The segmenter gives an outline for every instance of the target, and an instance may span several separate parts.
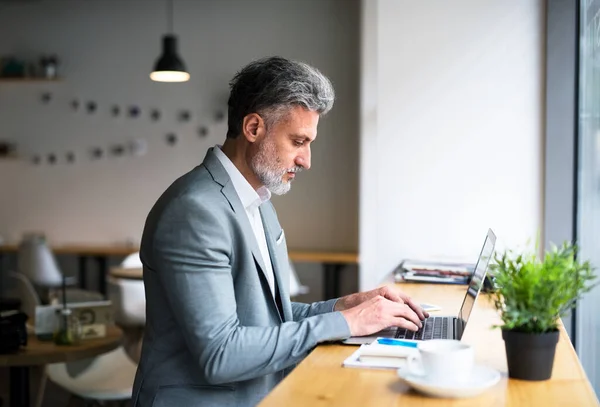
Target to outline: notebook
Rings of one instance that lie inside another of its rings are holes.
[[[416,347],[399,346],[380,344],[377,340],[370,344],[363,344],[351,355],[343,361],[343,367],[354,367],[378,369],[398,369],[406,364],[406,357],[413,355],[417,356],[418,352]],[[377,338],[380,339],[387,339],[385,338]]]

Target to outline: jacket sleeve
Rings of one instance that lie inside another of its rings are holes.
[[[200,201],[188,196],[184,196],[171,201],[156,223],[149,258],[148,267],[155,270],[189,349],[209,383],[216,384],[247,380],[279,371],[300,362],[314,346],[321,342],[350,337],[349,327],[340,312],[331,312],[333,305],[312,306],[302,311],[303,319],[271,327],[241,326],[237,316],[237,308],[230,263],[232,252],[232,232],[226,222],[219,222],[209,208],[216,207],[209,202]],[[323,313],[317,312],[327,308],[329,312]]]
[[[300,303],[296,302],[292,302],[292,308],[293,316],[294,321],[300,321],[306,318],[314,316],[334,312],[334,307],[338,299],[333,299],[327,301],[317,302],[310,304]]]

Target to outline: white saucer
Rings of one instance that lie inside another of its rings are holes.
[[[422,376],[410,374],[405,369],[401,368],[397,370],[397,375],[403,380],[416,390],[430,396],[448,398],[463,398],[476,396],[498,383],[501,377],[500,373],[494,369],[481,365],[474,365],[471,378],[467,383],[461,384],[442,384],[429,382],[427,376]]]

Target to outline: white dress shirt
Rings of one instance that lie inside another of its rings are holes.
[[[227,172],[233,184],[234,188],[244,207],[258,244],[261,254],[263,262],[266,268],[265,273],[273,296],[275,296],[275,287],[274,274],[267,244],[261,215],[259,210],[259,206],[270,199],[271,193],[267,188],[263,186],[255,190],[231,161],[222,151],[218,144],[214,149],[215,154]]]

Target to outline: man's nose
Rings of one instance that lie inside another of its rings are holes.
[[[311,151],[309,146],[305,151],[298,156],[297,157],[295,161],[295,164],[302,167],[306,170],[310,169],[311,165]]]

